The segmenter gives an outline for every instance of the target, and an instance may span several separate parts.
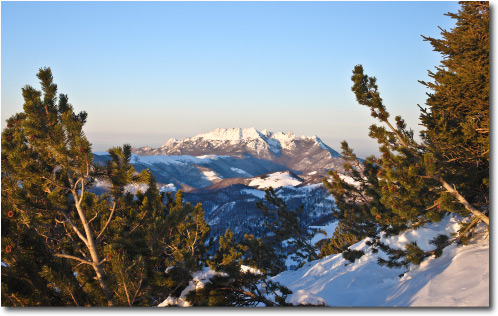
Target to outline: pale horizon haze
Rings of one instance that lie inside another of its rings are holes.
[[[440,64],[442,58],[420,35],[441,38],[439,27],[450,30],[455,21],[443,14],[459,10],[457,1],[384,2],[149,2],[2,2],[1,6],[1,107],[2,129],[6,127],[5,119],[22,110],[23,101],[20,88],[28,84],[40,89],[36,74],[41,67],[50,67],[59,93],[67,94],[76,111],[86,111],[89,119],[84,129],[95,151],[104,151],[111,147],[129,143],[135,147],[159,147],[168,139],[190,137],[222,127],[256,128],[320,137],[326,144],[340,152],[341,140],[347,140],[361,158],[377,152],[377,142],[368,137],[368,127],[377,121],[370,117],[370,110],[357,104],[352,89],[351,75],[355,65],[362,64],[366,74],[377,77],[380,93],[392,117],[400,114],[418,135],[419,104],[424,106],[428,91],[417,80],[431,81],[427,72]]]

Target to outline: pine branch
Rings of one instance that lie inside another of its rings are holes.
[[[68,284],[63,283],[65,288],[69,293],[72,299],[76,306],[77,307],[79,307],[79,305],[73,293],[67,285]]]
[[[82,177],[78,180],[81,180],[81,192],[80,197],[78,201],[78,204],[82,205],[80,204],[82,203],[85,191],[85,177]]]
[[[72,221],[66,213],[65,211],[59,210],[60,213],[65,217],[66,221],[73,229],[81,240],[88,246],[88,241],[77,227]]]
[[[105,225],[99,234],[96,239],[96,242],[99,242],[101,238],[101,237],[109,225],[112,219],[113,215],[115,212],[117,204],[115,200],[113,206],[111,210],[111,214],[110,214],[108,219]]]
[[[403,146],[409,148],[408,144],[404,141],[402,137],[399,133],[390,123],[387,119],[387,118],[383,120],[388,126],[395,134],[400,142]]]
[[[56,182],[51,179],[44,176],[40,176],[41,179],[49,181],[49,182],[58,187],[65,190],[71,190],[71,188],[63,186],[62,186]]]
[[[54,254],[54,256],[64,258],[66,258],[79,261],[86,264],[93,265],[93,262],[77,257],[71,255],[61,254]]]
[[[68,230],[66,226],[67,225],[64,225],[64,228],[66,232],[67,237],[68,236],[75,247],[82,255],[86,260],[90,260],[84,251],[80,248],[78,244],[74,239],[70,232]],[[65,224],[65,221],[64,223]]]

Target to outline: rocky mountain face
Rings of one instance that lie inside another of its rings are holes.
[[[292,133],[273,133],[267,130],[259,131],[254,128],[218,128],[213,131],[181,140],[169,139],[159,148],[142,147],[132,149],[135,154],[143,156],[153,155],[182,156],[186,155],[198,157],[208,155],[221,157],[223,165],[228,164],[233,170],[240,169],[247,172],[251,176],[276,171],[289,170],[306,179],[310,178],[315,174],[325,175],[328,169],[341,169],[343,163],[339,153],[328,146],[317,136],[308,137],[304,136],[297,136]],[[236,168],[234,164],[239,165],[243,168]]]
[[[305,210],[301,220],[308,225],[315,225],[331,220],[331,210],[334,206],[333,199],[326,191],[321,182],[330,169],[342,170],[343,161],[337,152],[325,144],[317,137],[297,136],[291,133],[273,133],[267,130],[259,131],[253,128],[220,128],[213,131],[181,140],[170,139],[159,148],[142,147],[133,149],[131,162],[137,171],[149,169],[157,180],[161,191],[175,191],[181,188],[185,193],[185,200],[195,204],[199,202],[203,204],[207,222],[211,228],[211,236],[216,237],[223,234],[228,227],[239,237],[246,233],[262,236],[266,230],[262,227],[263,218],[261,213],[256,207],[256,202],[263,200],[265,194],[264,189],[272,186],[280,197],[284,199],[292,210],[304,204]],[[108,159],[107,153],[95,153],[95,162],[102,162]],[[134,191],[141,188],[130,187],[129,190]]]

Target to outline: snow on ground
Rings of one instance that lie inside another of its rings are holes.
[[[94,186],[97,188],[102,188],[106,190],[110,190],[112,186],[110,182],[108,181],[104,181],[96,179],[95,182]]]
[[[243,273],[250,273],[256,275],[261,275],[262,273],[261,271],[255,268],[250,267],[245,265],[241,265],[240,267],[240,271]]]
[[[244,170],[237,168],[233,167],[229,168],[233,171],[238,173],[244,176],[248,177],[252,177],[253,176]]]
[[[129,184],[124,187],[125,191],[129,192],[133,194],[136,194],[139,189],[143,192],[147,191],[148,185],[146,184]],[[175,192],[178,190],[175,186],[175,185],[171,183],[169,184],[157,184],[158,190],[161,192]],[[110,190],[112,186],[110,182],[106,180],[107,181],[96,180],[95,183],[95,187],[98,188],[104,189],[104,190],[108,191]]]
[[[204,162],[211,160],[215,160],[221,158],[230,158],[229,156],[207,155],[196,156],[186,155],[139,155],[132,153],[131,156],[130,163],[135,164],[139,163],[146,164],[164,163],[165,164],[183,164],[188,163],[201,164]],[[94,152],[93,154],[100,156],[104,156],[109,155],[108,152]]]
[[[468,245],[464,246],[451,245],[444,249],[443,254],[440,258],[429,257],[418,266],[412,266],[406,271],[402,268],[390,269],[377,264],[378,255],[385,257],[380,250],[378,254],[372,253],[364,240],[352,246],[351,249],[366,251],[364,256],[352,263],[344,259],[341,254],[328,256],[320,260],[310,262],[297,271],[287,271],[275,276],[274,280],[290,288],[293,292],[288,299],[293,304],[306,303],[319,304],[324,303],[329,306],[354,306],[358,307],[389,306],[442,306],[446,307],[467,306],[489,306],[489,239],[484,231]],[[456,232],[459,219],[455,216],[448,216],[442,222],[430,224],[423,228],[388,238],[384,238],[383,242],[401,246],[414,241],[423,249],[429,250],[426,242],[439,234]]]
[[[204,267],[203,270],[194,273],[192,279],[184,290],[183,290],[178,298],[174,298],[170,296],[157,306],[159,307],[174,306],[187,307],[191,306],[189,302],[185,299],[187,294],[191,291],[195,290],[202,289],[206,283],[207,283],[216,275],[226,275],[221,272],[217,272],[208,267]],[[242,264],[240,268],[243,273],[249,273],[257,275],[262,274],[259,270]]]
[[[338,225],[338,221],[334,221],[322,226],[311,226],[308,228],[315,229],[320,229],[326,232],[326,236],[322,232],[318,232],[311,240],[311,244],[315,244],[319,241],[326,238],[330,238],[335,230],[336,226]],[[296,270],[296,268],[301,263],[300,259],[294,260],[290,254],[285,260],[285,264],[288,269],[292,270]],[[295,240],[291,238],[283,242],[283,245],[286,246]]]
[[[314,244],[321,240],[325,238],[331,238],[339,222],[336,220],[334,221],[329,223],[324,226],[310,226],[311,229],[320,229],[324,231],[325,231],[326,235],[322,233],[317,233],[313,238],[311,242],[313,244]]]
[[[480,238],[480,242],[475,241],[468,246],[460,247],[452,246],[442,258],[440,258],[441,262],[437,262],[437,259],[431,258],[422,263],[418,271],[407,274],[404,283],[413,286],[410,282],[417,286],[423,283],[423,286],[409,299],[408,304],[411,306],[465,306],[469,307],[482,306],[489,306],[489,238],[485,239],[484,233]],[[408,298],[401,298],[401,302],[406,302]]]
[[[202,172],[205,177],[210,181],[212,181],[221,180],[222,178],[215,172],[211,170],[203,170]]]
[[[178,190],[173,183],[169,183],[171,184],[164,184],[158,185],[159,191],[162,192],[174,192],[178,191]]]
[[[489,236],[482,225],[478,234],[469,245],[459,246],[453,244],[444,249],[443,254],[440,258],[429,257],[418,266],[410,266],[407,271],[403,268],[391,269],[378,265],[376,261],[382,250],[377,255],[372,253],[364,240],[352,246],[353,250],[363,250],[367,253],[353,263],[343,259],[341,254],[328,256],[320,260],[307,263],[303,268],[295,271],[286,271],[272,278],[294,292],[287,297],[287,302],[297,305],[302,304],[322,305],[340,307],[377,307],[396,306],[405,307],[409,306],[430,307],[489,307]],[[424,241],[443,233],[448,234],[457,231],[459,218],[455,216],[448,216],[439,223],[432,223],[421,229],[404,233],[399,236],[383,238],[383,242],[388,242],[392,245],[401,245],[415,241],[424,248],[426,244]],[[158,306],[191,306],[184,298],[189,291],[201,288],[217,273],[205,267],[204,270],[197,272],[179,298],[169,297]],[[255,270],[245,266],[241,267],[244,272],[259,273]]]
[[[185,296],[191,291],[203,288],[206,283],[210,281],[210,280],[214,275],[221,274],[207,267],[202,270],[195,273],[194,274],[192,279],[189,283],[187,287],[183,290],[179,298],[174,298],[170,296],[163,301],[163,302],[158,305],[158,307],[175,306],[187,307],[191,306],[189,302],[185,300]]]
[[[284,186],[296,186],[302,182],[293,177],[287,172],[276,172],[266,176],[258,177],[254,178],[248,185],[253,187],[257,187],[259,189],[265,189],[271,186],[271,187],[276,188]]]
[[[144,192],[147,190],[148,186],[147,184],[129,184],[124,187],[124,191],[134,194],[136,194],[138,190]],[[111,189],[112,187],[111,183],[109,181],[105,180],[104,181],[100,180],[96,180],[95,183],[95,188],[99,188],[103,189],[107,191]]]

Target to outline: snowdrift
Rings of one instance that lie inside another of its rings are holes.
[[[308,263],[299,270],[281,273],[273,278],[293,291],[287,300],[294,304],[312,304],[342,307],[414,306],[467,307],[489,307],[489,239],[484,227],[480,227],[480,231],[468,246],[453,244],[444,249],[443,255],[439,258],[429,257],[418,266],[410,266],[407,271],[403,268],[391,269],[377,264],[377,256],[388,257],[381,251],[374,255],[363,240],[350,248],[354,250],[363,250],[366,254],[352,263],[343,258],[341,254],[333,255]],[[440,234],[449,234],[457,231],[459,218],[455,216],[447,216],[443,221],[427,225],[419,229],[408,231],[401,235],[383,239],[384,242],[394,247],[402,247],[408,243],[416,241],[420,248],[427,251],[434,248],[427,242]]]

